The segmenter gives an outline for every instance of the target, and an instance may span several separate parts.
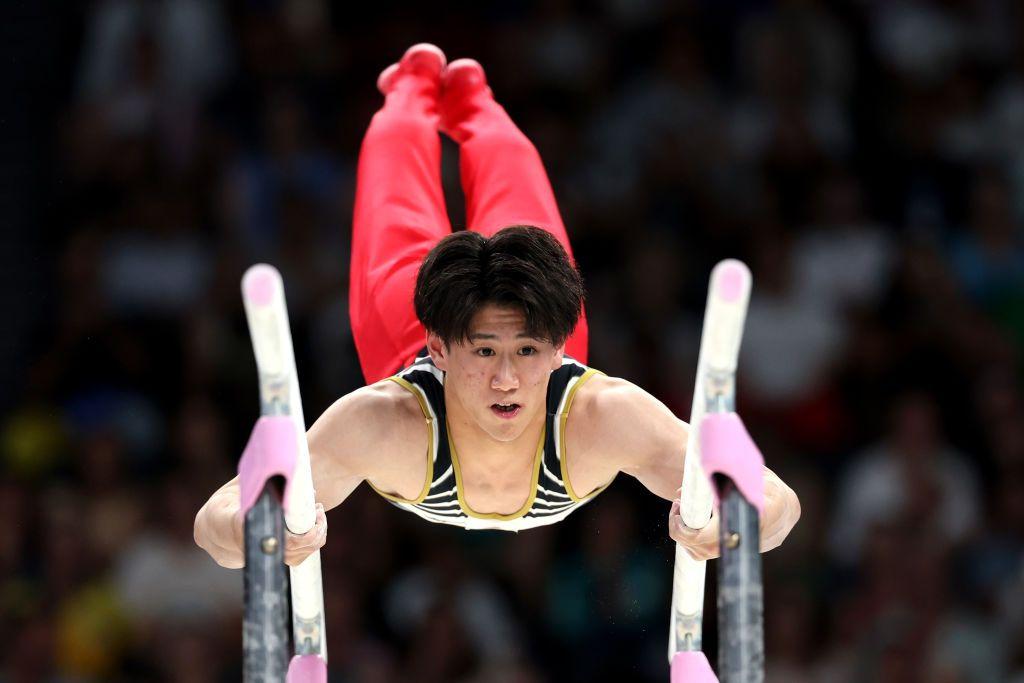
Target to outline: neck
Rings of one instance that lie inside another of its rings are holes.
[[[511,441],[500,441],[493,438],[482,429],[464,409],[456,397],[452,396],[446,388],[445,393],[448,428],[452,442],[455,446],[459,457],[470,454],[475,463],[492,470],[515,468],[525,459],[533,460],[544,425],[545,412],[541,410],[522,433]]]

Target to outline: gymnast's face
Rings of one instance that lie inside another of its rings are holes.
[[[519,309],[488,304],[478,311],[471,322],[469,340],[447,346],[433,334],[428,337],[428,347],[435,364],[447,374],[445,380],[449,419],[470,421],[496,441],[513,442],[530,426],[543,419],[546,403],[546,391],[550,373],[561,366],[564,346],[555,346],[527,335],[525,317]]]

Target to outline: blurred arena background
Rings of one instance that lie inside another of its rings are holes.
[[[244,267],[259,260],[277,264],[285,278],[307,417],[361,383],[348,328],[346,279],[354,167],[362,133],[379,102],[375,76],[415,41],[436,42],[453,58],[472,56],[484,63],[496,94],[543,153],[588,286],[593,366],[645,385],[682,416],[688,415],[707,277],[714,261],[733,255],[751,264],[755,284],[740,369],[739,408],[771,465],[802,497],[803,517],[784,547],[765,555],[768,679],[772,682],[980,683],[1024,680],[1024,398],[1024,7],[1013,0],[645,0],[343,3],[324,0],[101,0],[59,3],[8,1],[0,34],[4,79],[0,262],[0,616],[0,682],[238,681],[242,573],[221,569],[192,542],[192,517],[209,494],[230,476],[258,410],[255,370],[237,288]],[[331,515],[324,555],[332,682],[502,683],[667,681],[665,657],[672,548],[665,529],[668,506],[622,476],[610,491],[560,525],[516,535],[444,529],[403,514],[363,488]],[[453,224],[462,222],[454,146],[447,148],[446,173]]]

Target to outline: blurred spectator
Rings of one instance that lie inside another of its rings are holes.
[[[787,10],[778,14],[755,15],[740,28],[738,68],[748,87],[734,105],[733,125],[733,145],[738,154],[750,160],[775,155],[785,165],[813,163],[817,154],[841,155],[849,145],[851,132],[841,99],[851,78],[847,59],[849,39],[843,26],[833,21],[828,12],[817,3],[789,3]]]
[[[1012,213],[1008,185],[996,176],[986,175],[979,178],[972,191],[968,233],[953,247],[952,260],[955,271],[966,292],[980,304],[988,308],[996,305],[1000,298],[1017,294],[1024,285],[1024,238]]]
[[[952,70],[966,47],[967,27],[958,21],[954,9],[955,3],[930,3],[913,0],[881,1],[870,2],[871,8],[872,34],[875,46],[881,59],[900,74],[920,84],[935,83]]]
[[[964,541],[978,528],[980,520],[980,486],[977,472],[964,457],[944,441],[936,406],[926,395],[909,393],[895,401],[890,416],[890,429],[885,440],[856,455],[838,486],[838,501],[830,537],[830,547],[835,558],[845,564],[855,563],[876,528],[900,520],[909,520],[922,536],[933,539],[942,549]]]
[[[101,100],[123,91],[141,70],[154,68],[160,87],[175,97],[194,97],[213,88],[226,76],[229,59],[227,33],[219,2],[192,0],[102,0],[94,3],[80,62],[80,94],[87,99]]]
[[[227,30],[218,0],[103,0],[95,4],[86,32],[78,78],[78,96],[84,107],[98,109],[105,132],[120,140],[153,134],[163,156],[177,169],[189,162],[198,143],[200,109],[204,99],[220,85],[228,74],[230,61]]]
[[[895,258],[892,235],[880,225],[873,223],[866,214],[862,189],[856,178],[847,172],[838,172],[822,179],[815,196],[817,206],[815,222],[798,237],[793,249],[793,276],[800,293],[817,301],[833,314],[844,316],[854,309],[876,307],[888,284]]]
[[[805,448],[823,448],[840,438],[844,425],[831,384],[842,355],[847,353],[848,333],[847,324],[834,302],[824,297],[809,294],[794,272],[792,238],[770,226],[764,226],[756,240],[752,270],[756,285],[752,292],[745,326],[740,365],[743,369],[743,388],[754,412],[763,414],[764,421],[773,423],[795,443]]]
[[[247,260],[268,258],[285,250],[292,239],[303,238],[286,229],[300,227],[319,239],[321,225],[339,223],[334,198],[342,178],[336,160],[314,143],[308,112],[298,93],[284,89],[267,92],[262,107],[263,138],[259,146],[240,155],[226,171],[224,181],[227,200],[229,228]],[[300,216],[295,212],[312,210],[312,215]]]
[[[499,669],[514,664],[522,655],[521,635],[511,617],[509,605],[491,581],[475,572],[453,545],[442,537],[433,536],[423,553],[426,562],[396,577],[386,596],[386,612],[391,625],[398,633],[413,635],[410,675],[422,676],[427,680],[445,681],[465,675],[475,666]]]
[[[202,550],[195,545],[191,534],[195,514],[204,499],[203,495],[191,482],[179,476],[169,476],[161,483],[148,511],[152,520],[148,531],[131,537],[130,543],[125,544],[114,568],[115,586],[136,631],[143,634],[161,626],[175,625],[179,628],[220,620],[226,623],[240,615],[242,594],[241,574],[220,567]]]
[[[636,519],[633,507],[615,490],[609,490],[594,505],[581,534],[579,550],[556,561],[549,579],[546,616],[548,628],[564,649],[565,660],[555,671],[562,680],[577,681],[628,679],[637,680],[658,679],[653,665],[663,653],[649,650],[645,633],[649,625],[664,615],[668,584],[660,579],[660,565],[663,561],[653,549],[636,543]],[[627,649],[633,654],[628,658],[618,658],[613,654],[617,648]]]
[[[115,233],[107,244],[101,266],[103,293],[113,313],[124,315],[145,311],[149,315],[182,315],[185,311],[198,305],[205,294],[211,277],[211,250],[197,232],[195,211],[187,197],[181,193],[174,195],[164,189],[155,187],[138,194],[135,202],[126,211],[123,228]]]

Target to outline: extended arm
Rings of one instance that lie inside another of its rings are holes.
[[[296,565],[325,543],[327,529],[325,511],[343,502],[363,480],[378,475],[368,454],[374,452],[373,444],[380,425],[393,415],[392,404],[385,390],[373,386],[362,388],[343,397],[326,410],[307,432],[313,484],[315,490],[318,510],[316,523],[313,529],[303,535],[287,534],[286,563]],[[194,540],[222,566],[236,568],[244,567],[243,521],[239,511],[239,485],[237,476],[217,490],[198,512],[194,527]]]
[[[718,556],[718,521],[716,516],[701,530],[687,529],[681,522],[678,512],[678,492],[682,477],[688,426],[659,401],[641,388],[621,379],[601,378],[601,382],[594,387],[592,423],[601,432],[600,441],[610,445],[608,452],[617,462],[619,470],[637,478],[651,492],[675,503],[670,513],[670,535],[699,560]],[[766,467],[764,472],[765,512],[761,522],[761,536],[760,545],[762,552],[773,549],[782,543],[799,518],[800,504],[795,492]]]

